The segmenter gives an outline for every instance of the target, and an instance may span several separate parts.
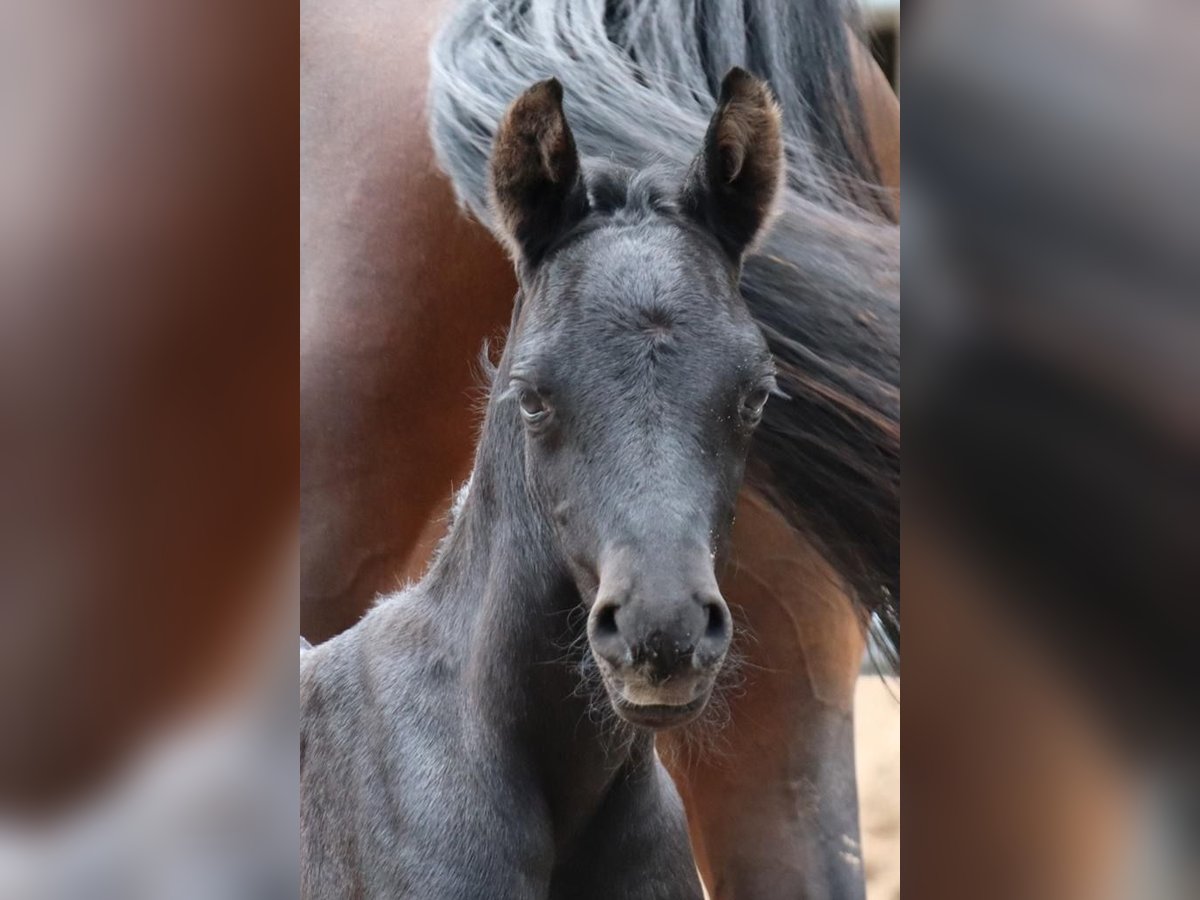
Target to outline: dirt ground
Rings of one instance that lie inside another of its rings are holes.
[[[857,767],[863,850],[868,900],[898,900],[900,893],[900,686],[898,678],[884,679],[876,675],[865,675],[859,678],[855,709]]]

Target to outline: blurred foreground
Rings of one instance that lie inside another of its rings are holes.
[[[1196,896],[1200,783],[1194,670],[1200,612],[1196,605],[1200,453],[1200,227],[1200,120],[1195,115],[1197,5],[1155,2],[968,3],[934,0],[908,7],[902,64],[905,107],[904,340],[905,373],[904,626],[908,705],[904,721],[907,882],[911,896],[985,898],[1159,898]]]

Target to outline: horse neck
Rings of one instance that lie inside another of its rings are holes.
[[[534,768],[556,820],[567,819],[598,800],[617,772],[634,760],[645,762],[651,757],[652,739],[615,719],[606,698],[588,692],[604,690],[597,684],[585,687],[581,664],[586,653],[584,608],[544,516],[535,507],[525,489],[524,430],[514,407],[493,401],[489,405],[469,489],[451,533],[426,582],[426,596],[439,603],[451,597],[452,640],[465,641],[468,648],[461,678],[470,710],[484,717],[484,739],[491,741],[493,754],[515,747]]]

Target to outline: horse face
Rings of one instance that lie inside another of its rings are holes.
[[[702,238],[668,222],[649,221],[637,226],[602,227],[560,252],[533,281],[518,328],[507,388],[525,426],[527,486],[550,521],[580,592],[590,604],[589,639],[616,708],[624,717],[647,724],[666,724],[701,711],[731,638],[730,615],[717,587],[713,566],[726,540],[750,438],[772,385],[770,357],[736,290],[732,271]]]
[[[500,130],[492,161],[493,208],[519,264],[523,303],[514,328],[503,391],[524,424],[527,490],[553,527],[564,560],[589,610],[588,639],[616,713],[636,724],[657,728],[679,725],[702,712],[731,639],[731,617],[717,586],[714,567],[727,539],[751,436],[774,383],[770,355],[736,288],[741,255],[765,218],[777,185],[782,155],[773,104],[762,85],[743,73],[728,76],[704,147],[683,184],[666,189],[649,174],[603,167],[584,175],[561,106],[561,91],[554,82],[538,84],[515,102]]]

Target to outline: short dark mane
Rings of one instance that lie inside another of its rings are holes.
[[[666,161],[639,170],[599,158],[590,158],[583,161],[583,172],[590,208],[588,214],[554,241],[548,252],[560,249],[601,228],[613,226],[632,226],[656,220],[686,228],[711,239],[682,214],[678,201],[684,171]]]
[[[744,265],[741,289],[776,358],[783,397],[771,402],[752,448],[747,480],[811,538],[846,580],[864,611],[877,614],[892,645],[899,643],[899,327],[899,234],[880,190],[853,81],[849,41],[853,11],[839,0],[703,0],[689,13],[678,4],[638,0],[598,5],[562,4],[554,0],[464,0],[445,25],[432,53],[431,103],[432,133],[439,159],[465,206],[488,223],[485,177],[492,138],[508,103],[537,79],[557,76],[566,88],[566,109],[581,154],[601,157],[587,183],[600,221],[669,213],[678,176],[700,145],[724,72],[738,64],[771,84],[782,111],[788,181],[775,227]]]
[[[620,217],[635,221],[660,213],[677,211],[677,200],[681,174],[666,163],[636,169],[599,158],[589,158],[583,162],[588,195],[593,213]]]

